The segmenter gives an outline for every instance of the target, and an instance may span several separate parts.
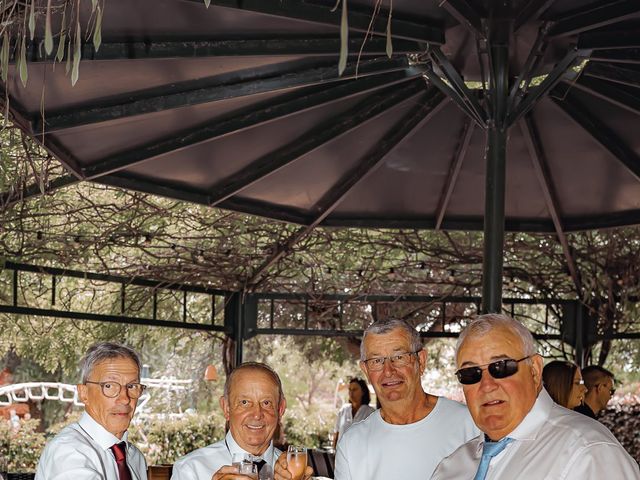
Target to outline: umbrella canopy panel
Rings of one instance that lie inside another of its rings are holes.
[[[76,181],[88,180],[308,225],[482,229],[484,216],[487,131],[497,118],[493,106],[497,63],[491,48],[505,45],[509,97],[503,110],[507,134],[505,203],[506,229],[524,231],[564,231],[640,223],[640,141],[637,136],[640,107],[640,4],[634,0],[513,0],[505,10],[493,11],[491,2],[464,0],[394,0],[389,32],[387,3],[371,20],[376,2],[348,0],[348,61],[344,73],[337,74],[341,44],[341,8],[332,13],[333,1],[215,1],[207,9],[202,1],[168,0],[105,0],[99,50],[89,40],[93,15],[90,2],[80,2],[79,24],[83,30],[78,82],[73,86],[64,63],[54,63],[59,37],[50,57],[43,52],[45,1],[36,1],[36,36],[27,48],[28,81],[24,87],[19,75],[20,37],[16,32],[11,44],[8,77],[2,85],[13,119],[56,155]],[[63,3],[54,2],[52,25],[62,25]],[[388,57],[388,38],[394,50]]]

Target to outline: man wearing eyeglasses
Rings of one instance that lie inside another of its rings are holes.
[[[623,448],[607,428],[591,419],[555,404],[542,385],[542,358],[536,352],[533,336],[522,324],[505,315],[489,314],[478,317],[460,335],[456,348],[457,370],[456,374],[462,386],[470,413],[483,434],[469,441],[441,462],[431,478],[437,480],[471,478],[475,480],[548,479],[563,480],[612,479],[639,480],[640,476],[638,465]]]
[[[113,343],[104,342],[91,346],[80,363],[82,383],[77,386],[78,396],[85,406],[85,411],[77,423],[73,423],[65,428],[47,444],[40,458],[36,472],[36,480],[146,480],[146,462],[141,452],[127,440],[127,431],[139,399],[146,387],[140,383],[141,362],[137,353],[128,347]]]
[[[404,320],[386,319],[375,323],[365,330],[361,347],[361,368],[374,388],[381,408],[362,421],[354,424],[339,438],[336,456],[335,480],[380,480],[399,479],[408,480],[428,478],[440,460],[455,450],[459,445],[476,436],[478,432],[466,408],[460,403],[425,393],[421,383],[421,377],[426,365],[426,355],[418,332]]]
[[[573,410],[595,419],[600,412],[605,409],[608,403],[615,392],[614,383],[614,376],[612,372],[602,367],[595,365],[585,367],[582,371],[582,375],[587,389],[584,399],[584,403]]]

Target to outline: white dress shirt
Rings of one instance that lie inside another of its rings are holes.
[[[640,472],[637,464],[624,449],[606,427],[593,419],[555,404],[544,388],[540,393],[532,409],[518,426],[507,437],[515,439],[503,451],[491,460],[486,480],[513,480],[517,479],[538,480],[640,480]],[[441,462],[432,476],[432,480],[453,480],[474,478],[482,455],[484,433],[463,445]]]
[[[224,439],[205,447],[196,450],[179,459],[174,463],[171,480],[198,480],[203,479],[210,480],[214,474],[223,466],[232,464],[232,454],[239,453],[248,453],[239,446],[229,431]],[[274,447],[272,442],[261,457],[272,468],[282,452]]]
[[[85,412],[77,423],[73,423],[66,427],[46,444],[37,466],[35,480],[119,480],[115,457],[110,447],[125,440],[127,461],[133,480],[147,480],[145,459],[140,451],[133,445],[127,441],[127,432],[121,440],[109,432]]]

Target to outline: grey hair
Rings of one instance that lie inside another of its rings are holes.
[[[132,349],[126,346],[120,344],[108,342],[101,342],[90,346],[80,363],[81,376],[81,380],[83,384],[88,380],[95,366],[103,361],[118,358],[126,358],[131,360],[136,364],[139,374],[141,371],[141,362],[138,354]]]
[[[365,339],[370,334],[374,334],[376,335],[390,333],[392,330],[399,329],[408,335],[410,342],[410,348],[412,352],[422,351],[423,347],[422,341],[418,332],[414,327],[404,320],[392,318],[388,318],[379,320],[370,325],[364,332],[361,344],[360,345],[360,358],[363,362],[366,359],[365,354]]]
[[[233,379],[239,371],[249,369],[262,371],[272,378],[273,382],[277,385],[279,393],[279,402],[281,402],[285,399],[281,381],[279,376],[273,368],[264,363],[258,362],[244,362],[233,369],[227,377],[224,386],[224,393],[223,393],[225,400],[229,401],[230,387]]]
[[[476,318],[463,330],[458,338],[455,351],[456,357],[462,345],[468,336],[483,336],[498,328],[503,328],[513,332],[521,339],[524,356],[530,356],[537,353],[534,339],[530,331],[520,322],[507,315],[492,313],[479,316]]]

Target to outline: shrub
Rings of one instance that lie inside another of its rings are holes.
[[[614,435],[631,456],[638,462],[640,462],[640,404],[628,404],[624,405],[614,405],[609,407],[602,415],[599,419],[602,423],[610,429]]]
[[[5,458],[7,463],[8,471],[19,472],[24,472],[35,471],[36,466],[45,442],[45,434],[36,431],[39,425],[39,420],[28,420],[21,422],[21,427],[17,430],[12,429],[8,422],[0,421],[0,451]]]
[[[333,425],[332,423],[327,421],[325,415],[318,411],[313,410],[309,413],[304,413],[302,410],[292,409],[287,411],[284,417],[284,425],[286,440],[287,444],[299,445],[303,445],[309,448],[320,448],[330,443],[330,435]]]
[[[203,447],[221,439],[225,434],[224,427],[225,423],[224,418],[218,413],[213,414],[195,414],[176,419],[146,419],[131,425],[129,439],[140,448],[149,465],[173,463],[180,457],[198,448]]]

